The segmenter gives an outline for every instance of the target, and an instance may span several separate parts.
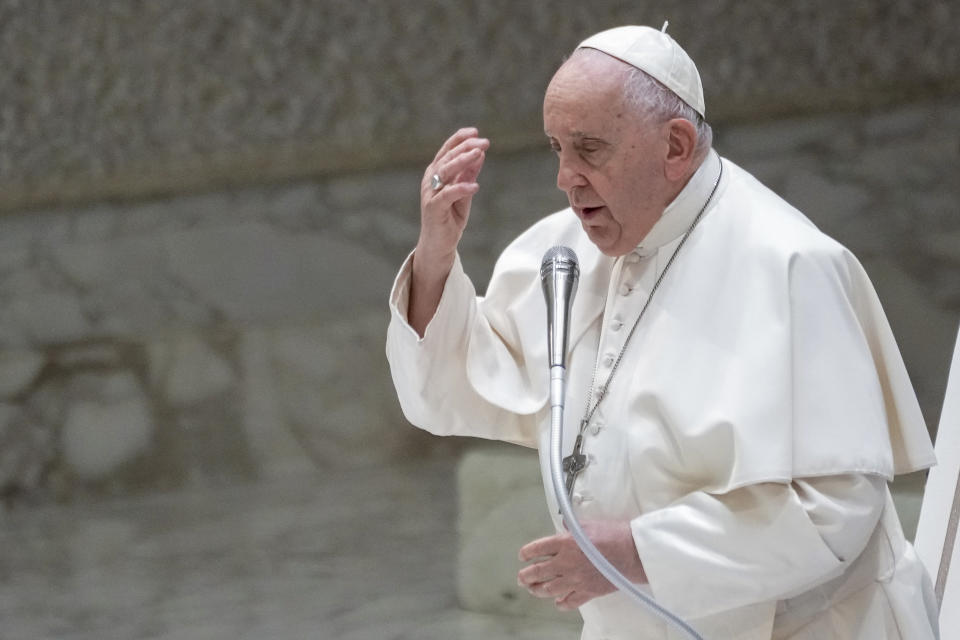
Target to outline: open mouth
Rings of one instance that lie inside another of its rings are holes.
[[[584,207],[580,209],[581,213],[584,217],[590,217],[604,207]]]

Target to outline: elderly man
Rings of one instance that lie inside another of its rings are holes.
[[[856,258],[751,176],[712,150],[698,71],[687,55],[668,35],[646,27],[620,27],[586,39],[554,75],[543,105],[545,133],[559,161],[557,183],[571,207],[541,220],[503,251],[484,297],[478,298],[457,257],[489,141],[464,128],[447,140],[425,172],[421,188],[421,235],[393,287],[387,351],[401,404],[409,421],[436,434],[472,435],[539,447],[550,513],[558,513],[550,485],[547,338],[539,275],[540,257],[552,245],[569,245],[580,258],[581,278],[571,317],[565,452],[579,435],[587,467],[568,478],[577,514],[594,543],[622,573],[708,638],[919,640],[938,637],[929,581],[901,530],[887,487],[890,477],[933,464],[931,445],[897,347],[871,285]],[[535,596],[554,599],[561,609],[579,608],[584,621],[583,638],[674,638],[676,633],[613,588],[585,559],[555,514],[556,533],[523,546],[518,580]]]

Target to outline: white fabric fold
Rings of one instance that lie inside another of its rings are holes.
[[[637,517],[630,525],[656,600],[679,615],[694,619],[770,600],[785,600],[838,576],[851,561],[859,556],[873,533],[884,506],[885,484],[882,478],[854,475],[802,480],[789,484],[756,484],[717,496],[701,492],[690,493],[670,506]]]

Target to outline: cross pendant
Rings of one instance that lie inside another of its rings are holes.
[[[573,487],[577,476],[587,465],[587,457],[582,453],[583,435],[578,433],[572,453],[562,459],[562,467],[566,477],[565,487],[568,497],[572,496]]]

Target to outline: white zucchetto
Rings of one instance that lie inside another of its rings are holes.
[[[701,80],[695,64],[681,46],[666,33],[646,26],[621,26],[597,33],[580,43],[577,48],[589,48],[601,51],[645,72],[667,87],[702,116],[705,116],[705,107]]]

